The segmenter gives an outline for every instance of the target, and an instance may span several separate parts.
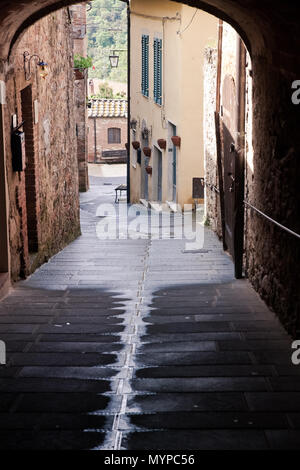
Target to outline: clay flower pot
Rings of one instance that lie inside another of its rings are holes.
[[[144,147],[143,150],[145,156],[147,157],[151,157],[151,148],[149,147]]]
[[[160,148],[162,149],[166,149],[166,140],[164,139],[158,139],[157,142]]]
[[[181,137],[177,136],[172,136],[171,139],[173,143],[176,147],[180,147],[181,143]]]
[[[133,147],[136,151],[140,146],[140,142],[137,141],[133,141],[132,144]]]
[[[147,173],[147,174],[152,175],[152,167],[151,166],[147,166],[145,169]]]
[[[74,68],[74,76],[75,80],[80,80],[85,78],[85,69]]]

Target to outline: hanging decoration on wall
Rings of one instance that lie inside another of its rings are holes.
[[[132,144],[133,148],[136,150],[140,148],[140,142],[137,141],[133,141]]]
[[[45,79],[47,77],[48,73],[48,64],[43,60],[36,54],[30,55],[29,51],[25,51],[23,54],[24,62],[24,66],[25,80],[28,81],[32,78],[33,73],[32,66],[32,62],[36,62],[36,65],[39,69],[39,73],[41,77],[41,78]]]
[[[181,143],[181,137],[177,136],[172,136],[171,139],[174,145],[174,146],[179,147],[180,147]]]
[[[151,157],[151,148],[149,147],[144,147],[143,150],[145,156],[147,157]]]
[[[162,149],[166,149],[166,140],[164,139],[158,139],[157,142],[160,148]]]

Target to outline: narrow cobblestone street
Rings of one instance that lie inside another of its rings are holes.
[[[275,317],[262,302],[246,280],[234,280],[232,261],[222,250],[221,244],[210,229],[205,229],[205,244],[203,250],[185,250],[185,240],[176,239],[166,240],[150,239],[147,233],[140,239],[99,240],[96,235],[96,225],[100,219],[96,214],[98,204],[114,202],[114,188],[123,178],[91,177],[91,190],[81,196],[82,236],[50,260],[25,281],[19,282],[11,293],[0,305],[0,338],[8,345],[7,366],[0,367],[0,448],[15,449],[257,449],[299,448],[300,437],[300,369],[291,364],[291,340]]]

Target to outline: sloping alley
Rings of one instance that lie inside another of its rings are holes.
[[[246,281],[234,279],[232,262],[213,233],[206,228],[204,249],[194,251],[185,249],[186,240],[173,238],[169,240],[153,239],[142,231],[140,239],[99,240],[96,235],[96,226],[101,218],[97,214],[98,204],[114,202],[114,188],[122,179],[93,177],[90,192],[81,195],[82,235],[25,281],[20,282],[0,306],[0,337],[7,345],[7,366],[0,366],[0,448],[13,449],[235,449],[299,448],[300,439],[300,368],[291,364],[291,340],[277,320]]]

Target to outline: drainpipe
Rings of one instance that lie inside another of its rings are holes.
[[[218,32],[218,41],[217,62],[217,73],[216,94],[216,112],[219,113],[220,111],[220,95],[221,81],[222,61],[222,56],[223,36],[223,21],[219,19]]]
[[[97,142],[96,125],[96,119],[98,118],[94,117],[94,163],[96,163],[97,157]]]
[[[131,90],[130,83],[131,63],[131,59],[130,55],[131,49],[130,43],[131,43],[131,27],[130,4],[130,0],[126,0],[127,6],[127,62],[128,60],[127,67],[127,92],[128,108],[127,115],[128,113],[127,122],[127,141],[128,145],[127,156],[127,203],[130,203],[130,141],[131,137],[130,124],[130,115],[131,117],[130,108]]]
[[[222,238],[223,248],[225,252],[227,248],[225,238],[225,209],[224,192],[223,173],[222,150],[221,123],[220,115],[221,99],[220,97],[221,93],[221,85],[222,63],[223,32],[223,21],[219,19],[218,46],[217,69],[216,98],[215,124],[216,130],[216,136],[217,158],[217,167],[220,203],[221,226],[222,228]]]

